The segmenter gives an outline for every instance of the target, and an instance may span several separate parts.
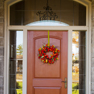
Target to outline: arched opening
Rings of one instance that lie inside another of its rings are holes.
[[[37,0],[23,0],[25,1],[21,1],[14,4],[10,6],[10,10],[9,25],[10,27],[14,25],[14,27],[18,25],[18,26],[23,26],[27,28],[28,31],[27,25],[28,26],[66,26],[66,27],[68,26],[86,26],[86,6],[83,5],[79,3],[72,0],[63,0],[57,1],[59,0],[53,1],[55,0],[49,1],[49,6],[52,7],[53,12],[55,12],[58,16],[59,17],[54,20],[40,20],[38,15],[35,14],[39,11],[43,12],[46,11],[42,8],[47,5],[46,4],[47,2],[43,0],[41,0],[41,2],[40,2]],[[82,37],[86,37],[85,32],[83,33],[85,34],[82,34]],[[12,31],[17,32],[17,30],[14,30],[12,27]],[[85,93],[85,89],[83,89],[83,90],[79,92],[83,92],[82,91]],[[78,31],[77,30],[78,37],[80,33],[79,31]],[[85,31],[88,30],[86,29],[82,29]],[[15,88],[14,92],[17,92]],[[81,78],[84,79],[84,76]],[[12,93],[10,89],[11,94],[13,93],[13,91]],[[10,31],[11,33],[11,29],[9,29]],[[84,43],[85,45],[85,41],[84,39]],[[80,86],[82,89],[83,87],[82,85],[82,87]],[[22,30],[22,27],[21,28],[20,30]],[[42,1],[44,3],[41,3]],[[78,30],[81,28],[79,27],[79,29]],[[52,3],[53,2],[55,3]],[[69,4],[71,5],[68,5]],[[80,48],[81,50],[81,47]],[[10,80],[11,82],[11,79]]]
[[[27,24],[26,26],[70,26],[67,24],[59,21],[49,20],[41,20],[43,21],[38,21]]]
[[[47,0],[43,1],[45,0],[23,0],[10,6],[10,25],[26,25],[31,23],[40,21],[41,22],[43,20],[47,20],[52,22],[53,21],[58,21],[62,24],[63,23],[68,24],[70,26],[85,26],[86,24],[86,7],[83,5],[79,3],[72,0],[50,0],[48,1],[48,5],[47,4]],[[47,6],[48,6],[48,10],[47,11]],[[55,20],[54,18],[55,16]]]

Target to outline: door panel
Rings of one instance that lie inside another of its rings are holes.
[[[52,77],[60,77],[60,54],[58,58],[59,58],[54,64],[50,64],[52,65],[42,63],[40,59],[38,59],[38,49],[42,47],[44,44],[48,42],[48,38],[37,38],[37,40],[36,38],[34,42],[35,46],[34,44],[35,48],[34,46],[35,50],[35,67],[34,65],[35,69],[35,77],[46,77],[44,78],[49,77],[51,78]],[[50,39],[50,44],[54,44],[60,51],[60,39],[55,39],[55,37],[51,38]]]
[[[59,87],[37,87],[33,88],[35,89],[35,94],[60,94],[61,88]]]
[[[65,83],[60,82],[63,80],[64,81],[67,76],[67,67],[68,51],[68,32],[66,31],[50,31],[50,45],[55,45],[56,48],[60,50],[60,53],[58,58],[59,58],[58,60],[53,63],[55,64],[47,64],[43,63],[39,58],[38,60],[38,49],[41,48],[42,48],[42,46],[48,43],[48,32],[46,31],[28,31],[27,53],[27,94],[67,94],[67,88],[65,88]]]

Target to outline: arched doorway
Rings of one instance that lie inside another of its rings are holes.
[[[72,92],[71,85],[72,87],[72,72],[69,71],[72,70],[72,67],[69,66],[72,66],[72,62],[70,63],[69,61],[72,61],[72,51],[71,52],[72,48],[72,32],[75,31],[83,31],[90,32],[88,31],[89,29],[88,25],[89,26],[88,22],[89,23],[88,15],[89,11],[88,10],[88,6],[86,6],[86,11],[87,15],[84,17],[85,18],[81,20],[77,19],[80,17],[84,18],[83,17],[84,16],[80,15],[81,13],[79,12],[79,17],[77,17],[77,12],[76,15],[74,11],[78,12],[76,11],[78,10],[74,10],[73,6],[70,8],[68,9],[72,9],[72,12],[70,11],[70,14],[73,13],[71,14],[73,15],[69,15],[71,16],[69,17],[65,15],[65,16],[64,15],[62,16],[61,17],[66,17],[64,19],[60,18],[60,15],[65,14],[67,13],[58,12],[58,10],[56,11],[57,10],[53,11],[57,13],[59,17],[58,18],[60,19],[55,20],[60,22],[60,25],[63,23],[61,22],[63,22],[69,25],[69,26],[64,27],[64,26],[58,26],[57,25],[53,27],[54,26],[48,26],[50,25],[45,26],[41,25],[43,26],[38,25],[40,26],[24,26],[31,23],[32,22],[34,22],[38,20],[39,22],[39,19],[37,15],[36,14],[36,18],[34,15],[37,13],[35,11],[35,14],[31,11],[32,12],[28,11],[25,11],[25,14],[23,14],[23,10],[21,11],[12,12],[14,11],[12,10],[16,8],[13,6],[17,6],[16,4],[21,5],[21,2],[18,3],[20,4],[16,3],[13,5],[10,6],[11,10],[10,8],[10,13],[11,11],[12,15],[11,14],[7,17],[9,18],[8,21],[8,27],[7,27],[9,31],[12,30],[23,30],[24,38],[25,38],[24,41],[24,51],[23,49],[24,53],[24,64],[23,62],[24,71],[23,82],[24,86],[23,84],[24,88],[23,86],[24,90],[23,88],[24,92],[22,93],[26,92],[27,86],[26,87],[27,82],[26,84],[27,79],[26,81],[27,75],[26,77],[27,73],[26,72],[27,68],[26,65],[27,67],[26,61],[27,63],[27,54],[26,56],[27,50],[27,31],[30,30],[51,30],[49,31],[54,30],[68,30],[68,43],[69,41],[68,46],[69,44],[68,48],[68,77],[71,77],[69,78],[68,79],[68,94],[71,92]],[[35,21],[32,21],[32,19],[30,19],[31,16],[34,17]],[[88,87],[88,83],[87,82],[86,88]],[[10,39],[6,37],[8,41]],[[28,9],[27,10],[31,7],[29,7],[27,6]],[[89,35],[88,33],[87,37],[87,39]],[[82,6],[81,4],[79,5],[83,7],[83,5]],[[24,18],[21,16],[24,15]],[[53,4],[52,6],[55,8]],[[18,9],[19,11],[19,7],[17,7]],[[88,72],[87,75],[85,76],[88,76]],[[59,5],[60,3],[60,2],[58,3]],[[85,52],[88,53],[88,51]],[[84,3],[85,4],[88,2]],[[28,2],[27,5],[29,4]],[[69,13],[69,11],[67,12],[68,13]],[[87,88],[86,91],[88,90]],[[85,2],[84,0],[83,2]],[[58,2],[54,2],[56,3]],[[76,1],[75,3],[77,3]],[[8,4],[7,2],[6,4]],[[87,5],[89,5],[88,3]],[[82,7],[78,7],[80,8]],[[57,7],[56,9],[58,9]],[[30,16],[29,14],[30,12]],[[68,16],[69,14],[67,14]],[[76,16],[77,18],[75,18]],[[85,21],[82,21],[83,20]],[[87,48],[88,50],[88,47]]]

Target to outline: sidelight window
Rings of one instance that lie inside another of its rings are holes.
[[[86,69],[86,32],[84,31],[73,31],[72,34],[72,94],[86,94],[85,91],[86,75],[85,71]]]
[[[22,94],[22,90],[23,78],[23,31],[18,31],[12,30],[14,31],[10,31],[10,47],[9,45],[10,49],[10,59],[9,62],[10,60],[9,65],[9,94]]]

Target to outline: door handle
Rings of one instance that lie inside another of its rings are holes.
[[[65,81],[60,81],[63,82],[65,83],[65,88],[67,88],[67,78],[65,78]]]

